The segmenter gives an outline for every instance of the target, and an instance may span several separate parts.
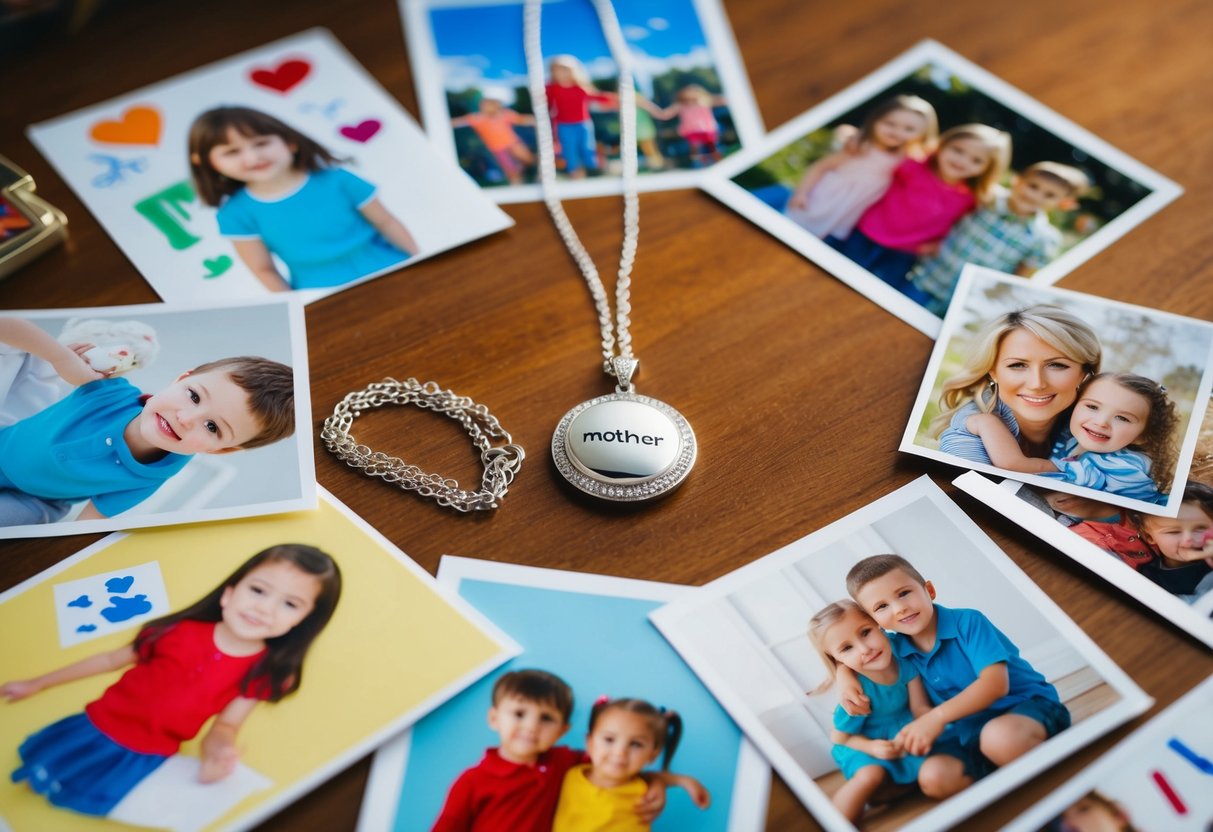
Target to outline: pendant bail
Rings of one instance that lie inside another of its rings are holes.
[[[638,366],[639,359],[620,356],[615,356],[611,359],[609,372],[616,377],[620,392],[630,392],[632,387],[631,380]]]

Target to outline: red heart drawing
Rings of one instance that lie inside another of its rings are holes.
[[[381,122],[376,119],[367,119],[356,125],[352,125],[342,126],[339,131],[342,136],[361,143],[365,143],[378,133],[382,126]]]
[[[156,110],[148,106],[134,106],[127,109],[118,120],[105,120],[95,123],[90,130],[90,137],[99,142],[118,144],[157,145],[161,130],[161,117]]]
[[[250,72],[249,77],[252,83],[284,94],[303,80],[309,73],[312,65],[303,59],[291,59],[283,62],[273,69],[255,69]]]

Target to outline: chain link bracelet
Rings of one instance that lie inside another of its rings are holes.
[[[462,512],[496,509],[520,469],[525,454],[486,406],[442,388],[432,381],[423,384],[411,377],[402,382],[388,378],[345,396],[324,423],[320,436],[327,448],[350,466],[362,470],[367,476],[378,477]],[[360,413],[386,404],[413,405],[439,413],[460,423],[480,452],[484,469],[480,491],[463,491],[456,480],[429,473],[396,457],[392,457],[356,443],[349,431],[353,421]],[[492,446],[493,439],[503,440],[504,444]]]

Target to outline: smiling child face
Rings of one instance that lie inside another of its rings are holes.
[[[921,584],[900,569],[895,569],[861,586],[855,594],[854,599],[883,628],[914,637],[928,632],[934,623],[934,590],[930,583]]]
[[[291,174],[294,168],[295,147],[289,144],[280,136],[272,134],[247,136],[237,130],[229,128],[224,142],[214,146],[207,155],[207,161],[214,170],[225,177],[250,185],[277,183]]]
[[[320,579],[287,561],[270,561],[255,567],[234,585],[226,588],[221,596],[222,622],[229,634],[246,643],[256,643],[284,635],[305,619],[312,610],[321,589]]]
[[[1110,379],[1097,379],[1088,384],[1076,403],[1070,422],[1070,429],[1079,446],[1086,451],[1106,453],[1123,449],[1138,439],[1147,427],[1150,413],[1150,402],[1142,395],[1130,390]]]
[[[488,719],[490,728],[498,733],[500,741],[498,752],[503,759],[520,764],[534,764],[540,755],[552,748],[569,727],[559,709],[552,703],[540,702],[512,694],[504,696],[490,708]]]
[[[1009,208],[1018,215],[1025,216],[1033,214],[1037,211],[1050,211],[1072,195],[1072,189],[1054,177],[1041,175],[1037,173],[1031,173],[1017,177],[1012,184],[1009,199]]]
[[[1164,557],[1173,561],[1190,562],[1213,556],[1213,552],[1206,551],[1206,537],[1213,529],[1213,519],[1208,516],[1197,502],[1182,502],[1177,518],[1147,516],[1143,517],[1143,533]]]
[[[941,178],[948,182],[960,182],[977,176],[983,172],[990,163],[991,151],[984,142],[975,137],[960,137],[950,141],[938,150],[937,165]]]
[[[593,730],[587,737],[586,750],[593,764],[593,780],[601,787],[611,787],[629,782],[646,766],[655,760],[660,753],[650,721],[642,715],[619,708],[612,708],[599,715]]]
[[[908,142],[923,138],[927,126],[926,119],[922,114],[906,109],[896,109],[887,113],[876,121],[872,128],[872,135],[878,145],[889,150],[902,149]]]
[[[203,373],[182,375],[172,385],[149,398],[135,422],[137,436],[131,447],[138,457],[140,449],[153,449],[181,454],[229,452],[254,439],[262,427],[249,407],[248,394],[225,373],[220,371],[208,371]]]
[[[871,617],[852,608],[827,629],[822,639],[822,645],[826,654],[857,673],[866,674],[877,673],[890,667],[893,660],[892,648],[887,636]]]

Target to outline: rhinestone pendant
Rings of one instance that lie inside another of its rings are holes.
[[[615,393],[584,402],[569,410],[559,422],[552,439],[552,455],[558,470],[573,486],[586,493],[608,501],[629,502],[649,500],[665,495],[679,486],[693,467],[697,453],[696,437],[689,423],[676,409],[661,401],[619,388]]]

